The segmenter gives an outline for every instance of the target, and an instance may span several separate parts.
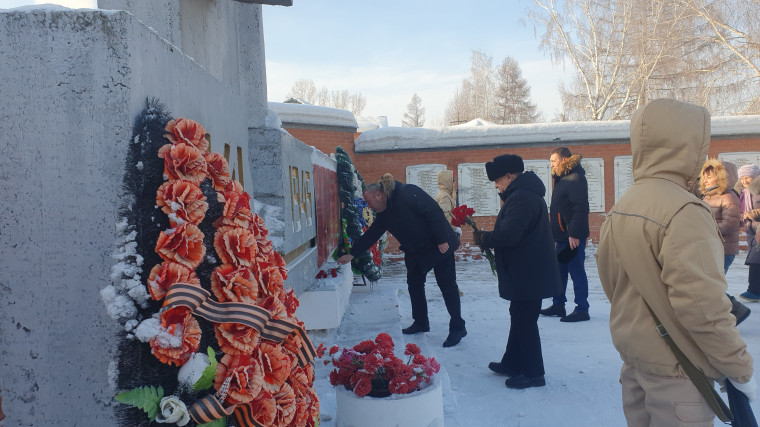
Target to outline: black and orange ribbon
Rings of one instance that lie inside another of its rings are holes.
[[[251,304],[231,302],[220,303],[210,298],[211,294],[200,286],[183,283],[175,283],[169,287],[164,304],[166,309],[178,306],[184,306],[190,308],[194,314],[215,323],[239,323],[253,328],[260,332],[262,338],[280,343],[291,333],[297,334],[301,339],[303,344],[296,355],[301,366],[311,363],[316,356],[316,352],[307,334],[296,322],[286,319],[273,318],[268,310]]]
[[[303,344],[296,355],[300,366],[312,363],[317,354],[306,332],[295,321],[275,318],[265,309],[251,304],[231,302],[220,303],[210,298],[211,294],[200,286],[183,283],[175,283],[169,287],[164,304],[164,309],[180,306],[184,306],[190,308],[193,314],[215,323],[238,323],[254,328],[260,333],[261,337],[279,343],[286,339],[290,334],[294,333],[300,337]],[[255,421],[252,409],[249,404],[238,404],[225,408],[222,402],[214,395],[207,395],[193,403],[189,408],[189,413],[196,423],[207,423],[226,416],[232,416],[238,426],[245,426],[264,427]]]
[[[215,395],[207,395],[193,403],[188,409],[189,414],[196,423],[201,424],[209,423],[225,416],[232,416],[234,423],[238,426],[267,427],[256,421],[251,404],[238,404],[225,408]]]

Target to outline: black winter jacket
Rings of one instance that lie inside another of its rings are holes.
[[[500,297],[513,301],[533,301],[556,296],[561,293],[561,284],[558,264],[544,197],[546,191],[543,183],[535,173],[529,171],[519,175],[500,195],[503,202],[492,231],[483,233],[483,246],[490,248],[494,248],[499,286]]]
[[[437,202],[421,188],[412,184],[405,184],[395,181],[395,185],[388,199],[386,210],[376,214],[376,218],[364,234],[354,242],[350,253],[355,256],[367,250],[388,230],[400,243],[400,249],[405,252],[406,257],[414,257],[416,262],[425,270],[431,269],[443,255],[452,254],[459,247],[459,240],[451,225],[447,221],[443,212]],[[449,242],[449,248],[446,254],[441,254],[437,245]]]
[[[553,175],[554,186],[551,199],[550,214],[554,242],[568,242],[568,236],[584,241],[589,235],[589,214],[588,185],[585,175],[585,171],[581,165],[581,156],[576,154],[567,159],[561,170],[557,175]]]

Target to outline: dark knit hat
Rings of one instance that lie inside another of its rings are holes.
[[[495,157],[492,162],[487,162],[485,166],[488,178],[491,182],[509,173],[518,173],[524,171],[524,164],[522,158],[519,156],[510,154],[506,154]]]

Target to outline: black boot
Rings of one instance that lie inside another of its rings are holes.
[[[422,332],[429,332],[430,329],[428,325],[415,322],[407,328],[403,328],[402,331],[403,334],[416,334]]]
[[[451,347],[457,345],[461,340],[461,339],[467,335],[467,332],[465,328],[459,328],[461,329],[452,330],[443,344],[443,347]]]
[[[505,384],[508,388],[515,389],[522,389],[534,387],[542,387],[546,384],[544,376],[532,377],[528,377],[521,374],[517,376],[508,378],[506,379]]]
[[[509,377],[513,377],[519,375],[519,372],[506,366],[500,362],[489,362],[488,367],[492,372]]]
[[[546,316],[566,317],[565,305],[552,305],[546,309],[540,310],[540,314]]]
[[[728,296],[732,304],[731,313],[735,316],[736,320],[736,327],[742,322],[750,315],[751,311],[748,307],[737,300],[732,296]]]

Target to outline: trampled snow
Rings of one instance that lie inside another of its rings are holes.
[[[403,263],[397,262],[385,267],[383,277],[372,287],[354,285],[346,313],[338,330],[310,331],[309,335],[314,344],[352,346],[366,339],[374,339],[379,332],[387,332],[392,336],[399,357],[407,341],[417,343],[425,356],[433,356],[443,366],[439,375],[443,385],[445,427],[546,426],[580,427],[595,426],[613,427],[627,425],[622,409],[619,373],[622,362],[612,344],[609,329],[609,304],[599,283],[593,248],[587,248],[586,266],[589,282],[590,322],[562,323],[555,317],[540,317],[539,322],[547,383],[546,387],[521,390],[506,389],[503,377],[490,372],[487,367],[489,361],[499,361],[505,348],[509,326],[508,301],[499,298],[496,277],[492,275],[486,260],[457,261],[458,284],[464,294],[461,298],[463,316],[467,323],[468,335],[455,347],[443,349],[442,344],[447,335],[449,318],[432,273],[428,276],[426,289],[431,327],[431,332],[409,336],[401,334],[401,328],[412,323]],[[317,360],[315,386],[321,401],[322,427],[336,426],[335,391],[327,378],[331,369]],[[754,312],[738,327],[755,359],[760,358],[760,303],[746,303]],[[748,267],[743,264],[746,253],[740,253],[728,272],[729,293],[736,296],[747,289]],[[568,311],[574,307],[571,282],[568,286]],[[760,415],[760,401],[752,404],[755,413]],[[544,300],[545,308],[552,300]]]

